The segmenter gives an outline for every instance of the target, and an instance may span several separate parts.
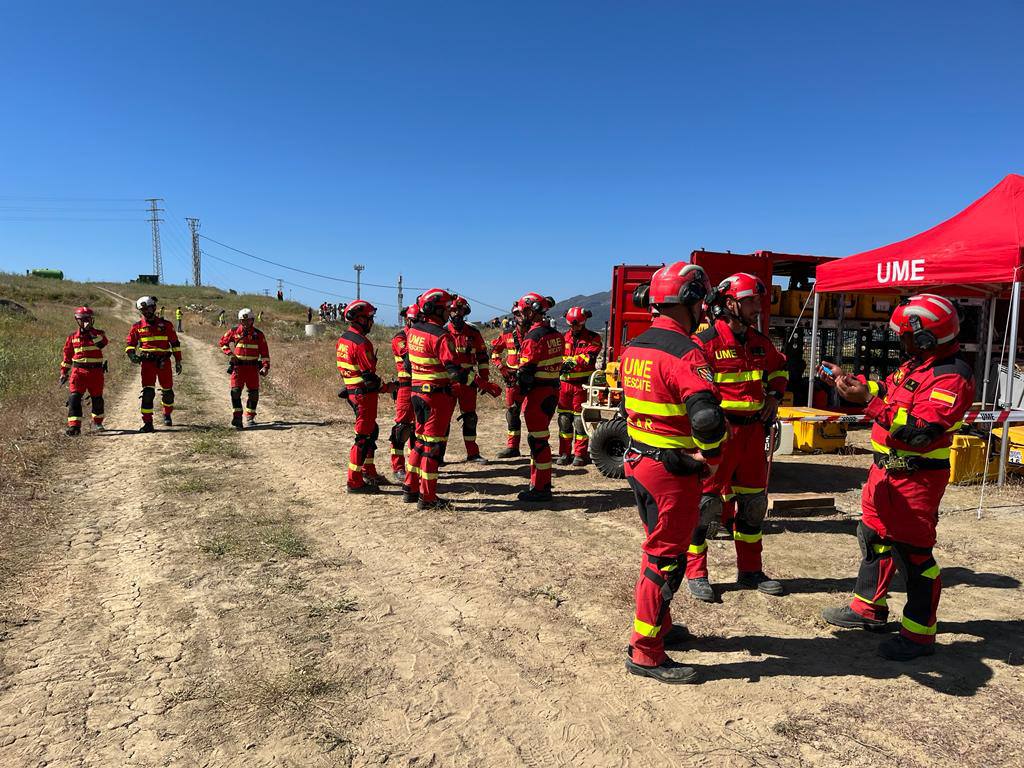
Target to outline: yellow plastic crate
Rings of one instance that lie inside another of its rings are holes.
[[[987,443],[985,439],[971,435],[954,435],[950,456],[950,483],[956,484],[961,483],[967,484],[980,481],[985,470]],[[998,474],[998,456],[988,461],[988,479],[996,478]]]
[[[811,291],[791,289],[782,291],[780,306],[780,315],[784,317],[795,317],[799,316],[802,309],[810,294]]]
[[[1009,438],[1009,447],[1007,461],[1007,471],[1015,473],[1024,473],[1024,426],[1018,426],[1008,428]],[[996,427],[992,429],[994,450],[998,450],[999,443],[1003,435],[1003,427]],[[998,467],[998,456],[995,460]]]
[[[828,422],[793,422],[794,434],[794,449],[810,453],[831,453],[838,452],[846,446],[847,424]],[[811,408],[781,406],[778,411],[781,418],[796,418],[800,416],[819,415],[841,415],[834,412]]]
[[[878,295],[862,294],[857,297],[857,317],[862,320],[888,320],[900,299],[897,295]]]

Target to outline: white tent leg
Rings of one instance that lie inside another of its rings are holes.
[[[986,349],[985,362],[985,367],[983,373],[983,388],[981,401],[983,409],[986,408],[991,372],[991,362],[995,323],[997,301],[997,297],[993,296],[990,302],[988,316],[989,323],[988,325]]]
[[[1014,396],[1013,390],[1016,356],[1021,290],[1021,282],[1013,282],[1010,306],[1010,333],[1008,341],[1009,346],[1004,401],[1004,407],[1013,408]],[[1006,467],[1010,441],[1009,428],[1009,423],[1004,423],[1001,444],[998,480],[998,486],[1005,485]]]
[[[818,364],[818,329],[820,305],[820,294],[815,290],[813,306],[811,347],[807,370],[808,376],[807,406],[812,408],[813,402],[813,397],[814,381]]]

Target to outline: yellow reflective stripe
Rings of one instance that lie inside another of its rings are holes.
[[[558,356],[541,360],[536,364],[540,367],[553,365],[562,363],[564,359],[562,355]],[[523,362],[529,362],[524,359],[521,359]]]
[[[416,434],[416,438],[424,442],[431,442],[436,443],[445,442],[449,441],[447,436],[429,436]]]
[[[660,626],[656,625],[652,625],[645,622],[638,618],[634,618],[634,631],[639,634],[646,637],[656,637],[660,630]]]
[[[880,391],[880,386],[879,382],[873,380],[869,380],[866,385],[869,393],[873,396],[877,396]]]
[[[751,411],[760,410],[763,406],[763,401],[721,400],[721,407],[728,410],[747,411]]]
[[[235,343],[236,348],[255,349],[259,348],[259,344],[248,344],[240,342]]]
[[[752,544],[757,543],[762,540],[762,533],[750,534],[743,533],[737,530],[733,532],[734,540]]]
[[[945,431],[948,433],[956,432],[964,425],[964,421],[959,421],[954,424],[948,429]]]
[[[573,433],[570,433],[560,432],[558,437],[565,439],[570,439],[573,437]]]
[[[474,367],[474,363],[460,363],[460,367],[464,369],[471,369]]]
[[[527,434],[532,437],[537,438],[541,438],[546,439],[550,437],[550,432],[546,430],[544,431],[532,431]]]
[[[355,464],[351,462],[349,464],[349,469],[352,471],[357,472],[361,472],[362,470],[362,465]]]
[[[661,565],[659,569],[664,572],[670,572],[676,570],[678,567],[678,563],[671,563],[662,566]]]
[[[893,419],[888,432],[892,433],[907,425],[909,414],[908,409],[899,407]]]
[[[760,380],[764,374],[763,370],[749,370],[751,371],[714,373],[714,381],[720,383],[734,383]]]
[[[414,466],[410,463],[406,462],[406,472],[414,474],[421,474],[419,468]]]
[[[707,543],[706,541],[699,545],[690,544],[688,548],[688,554],[699,555],[703,554],[707,549]]]
[[[580,372],[572,372],[566,375],[564,378],[569,379],[579,379],[586,378],[590,377],[593,371],[582,371]]]
[[[753,494],[760,493],[766,490],[765,488],[749,487],[740,486],[736,485],[732,485],[731,488],[734,494]]]
[[[941,448],[926,452],[918,452],[907,450],[891,448],[883,445],[872,439],[871,444],[874,451],[886,454],[893,454],[899,456],[919,456],[924,458],[945,459],[949,459],[951,450],[950,447]]]
[[[884,554],[891,551],[892,547],[891,545],[877,544],[872,544],[873,550],[876,554]]]
[[[236,359],[243,360],[258,360],[260,355],[240,355],[242,354],[235,354]]]
[[[887,598],[883,596],[876,601],[871,600],[860,595],[855,593],[854,596],[857,600],[867,604],[872,605],[883,607],[887,607]]]
[[[87,351],[97,351],[101,348],[94,346],[78,346],[74,347],[75,354],[76,353]]]
[[[921,635],[935,635],[937,630],[937,623],[930,626],[920,624],[908,618],[904,615],[902,618],[901,623],[904,628],[913,633]]]
[[[640,414],[648,415],[671,416],[682,416],[687,414],[686,406],[682,404],[666,403],[657,403],[628,396],[626,398],[626,405],[627,409]]]
[[[768,373],[766,380],[770,380],[776,378],[782,378],[789,379],[789,374],[788,370],[777,370]]]
[[[512,431],[514,430],[511,430],[507,432],[508,436],[515,437],[521,436],[521,432],[518,430]]]
[[[922,576],[926,578],[933,579],[937,578],[940,573],[940,569],[938,565],[935,565],[922,572]]]
[[[682,448],[692,450],[697,447],[696,441],[692,437],[680,435],[661,435],[644,431],[632,426],[627,426],[627,431],[630,437],[646,444],[660,448]]]
[[[364,383],[364,379],[361,377],[343,377],[343,382],[347,385]]]
[[[435,472],[434,473],[430,472],[420,469],[418,473],[420,477],[429,480],[435,480],[439,478],[439,474]]]
[[[159,341],[167,341],[169,337],[165,335],[163,336],[144,336],[140,337],[140,342]]]
[[[440,365],[441,361],[437,358],[431,357],[423,357],[410,354],[409,357],[412,362],[424,365]]]
[[[140,408],[140,412],[143,414],[147,414],[147,413],[151,414],[154,412],[153,409]]]
[[[552,468],[552,464],[549,462],[544,463],[534,463],[534,467],[539,470],[548,470]]]
[[[715,449],[720,446],[727,438],[728,434],[726,431],[719,440],[712,442],[705,442],[696,437],[693,438],[694,445],[704,451]]]
[[[447,372],[426,372],[414,371],[411,375],[414,380],[447,380],[450,378]]]
[[[535,378],[540,379],[558,379],[560,374],[556,371],[554,372],[542,371],[537,371],[535,374]]]

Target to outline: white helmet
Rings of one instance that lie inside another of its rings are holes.
[[[248,319],[253,320],[255,319],[255,315],[252,309],[248,308],[242,308],[238,313],[238,317],[239,321]]]
[[[148,306],[155,309],[157,304],[157,298],[153,296],[141,296],[136,302],[137,309],[142,310]]]

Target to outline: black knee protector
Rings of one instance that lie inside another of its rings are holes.
[[[357,454],[357,463],[361,466],[364,462],[369,452],[371,444],[371,435],[367,434],[356,433],[354,442]]]
[[[462,432],[464,436],[473,437],[475,438],[478,424],[478,416],[476,412],[469,411],[463,414],[462,417]]]
[[[141,394],[141,407],[144,409],[152,409],[155,398],[155,387],[143,387]]]
[[[94,416],[100,416],[104,415],[104,398],[102,395],[92,396],[92,406],[91,411]]]
[[[67,403],[69,416],[75,416],[80,417],[82,414],[82,407],[83,393],[71,393],[67,399]]]
[[[431,409],[428,402],[424,399],[414,394],[411,398],[411,403],[415,418],[417,424],[425,424],[431,413]]]
[[[565,434],[571,434],[573,431],[573,418],[571,413],[558,413],[558,428],[560,433]]]
[[[392,428],[389,440],[393,448],[400,451],[403,450],[405,445],[409,440],[412,435],[412,426],[406,423],[395,423]]]
[[[577,436],[586,436],[586,431],[584,422],[581,415],[576,415],[573,419],[573,428]]]
[[[507,409],[505,415],[507,424],[509,431],[517,432],[521,430],[522,423],[520,409],[516,406],[512,406]]]
[[[161,389],[161,400],[162,404],[167,405],[172,405],[175,401],[173,388]]]
[[[723,504],[720,496],[710,494],[706,494],[701,496],[700,505],[700,516],[698,525],[707,531],[707,536],[713,537],[720,526],[723,509]]]
[[[421,441],[421,455],[436,462],[440,462],[444,456],[446,446],[446,442]]]
[[[528,434],[527,437],[527,444],[530,450],[531,456],[536,457],[540,452],[542,448],[542,442],[547,442]]]
[[[857,538],[863,559],[867,562],[872,562],[876,560],[881,556],[891,556],[891,549],[881,552],[876,548],[883,545],[881,536],[875,530],[859,521],[857,529]]]
[[[249,389],[247,395],[247,408],[251,411],[256,411],[259,400],[259,390],[253,390]]]
[[[737,516],[738,520],[742,520],[746,525],[759,530],[768,510],[768,498],[765,490],[754,494],[741,494],[736,496]]]
[[[551,395],[543,399],[540,405],[541,411],[550,418],[556,413],[558,400],[558,395]]]
[[[378,446],[378,442],[380,431],[379,425],[375,423],[373,430],[370,434],[369,439],[369,449],[374,452]]]
[[[234,387],[229,390],[230,395],[231,403],[234,409],[240,410],[242,408],[241,397],[242,388],[234,388]]]

